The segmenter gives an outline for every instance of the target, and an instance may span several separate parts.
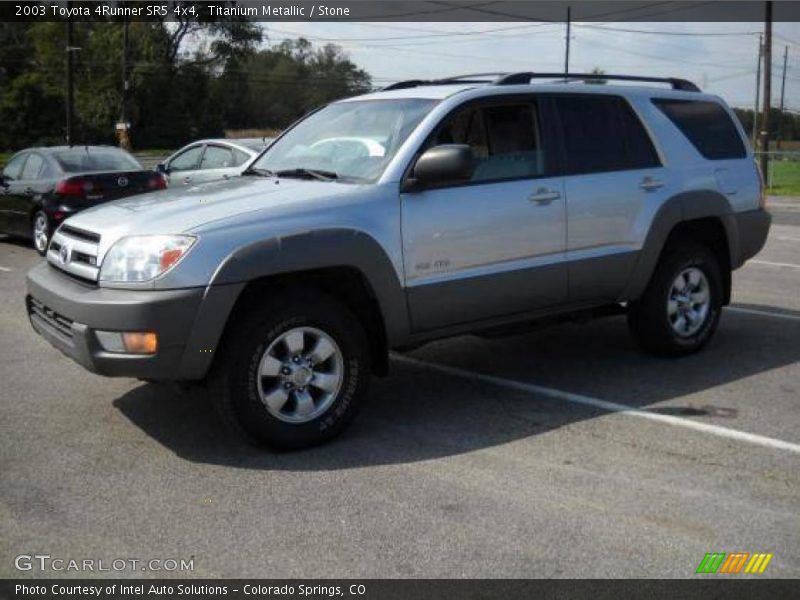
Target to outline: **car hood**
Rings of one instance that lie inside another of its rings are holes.
[[[328,182],[294,179],[254,177],[245,176],[229,180],[223,180],[194,186],[176,187],[163,191],[134,196],[104,204],[81,212],[67,220],[70,226],[100,234],[104,241],[118,239],[123,236],[158,233],[179,233],[188,232],[215,221],[262,211],[279,211],[291,205],[292,209],[352,193],[353,185]]]

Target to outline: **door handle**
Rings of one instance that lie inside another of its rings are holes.
[[[34,194],[35,192],[31,187],[27,187],[24,189],[24,193],[27,194]]]
[[[186,184],[190,183],[192,178],[188,176],[186,176],[185,178],[184,176],[183,182]]]
[[[534,202],[540,205],[547,205],[561,197],[561,192],[549,190],[545,188],[540,188],[527,198],[530,202]]]
[[[663,182],[648,176],[649,177],[644,177],[640,183],[640,188],[646,191],[653,191],[658,189],[664,186]]]

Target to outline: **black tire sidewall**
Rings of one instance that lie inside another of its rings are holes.
[[[640,342],[646,349],[662,354],[677,355],[689,354],[702,348],[709,342],[718,325],[722,308],[723,283],[718,263],[713,253],[705,247],[697,245],[691,245],[674,251],[666,256],[658,268],[651,284],[643,297],[636,305],[631,321],[632,328]],[[709,311],[701,328],[693,335],[684,337],[677,334],[670,323],[667,308],[667,303],[673,282],[680,272],[692,267],[702,270],[709,284],[710,302]]]
[[[248,318],[227,348],[232,351],[228,361],[227,378],[229,407],[240,427],[252,441],[278,449],[290,449],[311,446],[325,441],[337,435],[354,417],[366,392],[369,378],[369,355],[363,330],[355,317],[336,301],[314,298],[301,303],[293,299],[289,307],[276,310],[264,318]],[[283,333],[295,327],[313,327],[323,331],[334,339],[342,353],[344,360],[344,374],[342,386],[335,400],[325,413],[307,423],[297,424],[285,422],[270,414],[260,399],[257,386],[257,377],[260,361],[270,344]]]

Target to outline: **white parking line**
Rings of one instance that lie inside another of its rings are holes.
[[[759,260],[751,260],[750,263],[753,264],[769,266],[775,267],[788,268],[800,269],[800,264],[789,263],[775,262]]]
[[[12,272],[12,269],[5,267],[0,266],[0,271],[5,272]]]
[[[405,356],[392,355],[397,361],[458,377],[518,391],[532,393],[554,400],[558,400],[592,407],[607,411],[645,419],[679,427],[695,430],[704,433],[772,449],[783,450],[800,455],[800,445],[777,439],[673,416],[655,413],[608,401],[547,387],[475,372],[437,363],[423,361]]]
[[[782,236],[776,236],[772,239],[774,239],[782,241],[791,241],[800,242],[800,237]]]
[[[800,321],[800,316],[791,314],[781,313],[733,306],[727,306],[724,311],[731,311],[762,316],[772,317],[790,320]]]

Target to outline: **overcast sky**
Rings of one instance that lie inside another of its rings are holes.
[[[441,77],[456,74],[492,71],[564,71],[565,24],[512,22],[472,23],[283,23],[262,23],[269,38],[268,44],[303,35],[316,44],[332,42],[344,47],[354,62],[371,74],[377,86],[404,79]],[[578,72],[600,67],[608,73],[617,73],[682,77],[694,81],[705,91],[722,95],[731,105],[751,108],[754,102],[758,36],[764,23],[685,23],[681,22],[603,23],[594,22],[572,24],[570,71]],[[800,112],[800,23],[775,23],[773,53],[773,105],[778,106],[784,49],[788,44],[789,54],[786,87],[786,107]]]

